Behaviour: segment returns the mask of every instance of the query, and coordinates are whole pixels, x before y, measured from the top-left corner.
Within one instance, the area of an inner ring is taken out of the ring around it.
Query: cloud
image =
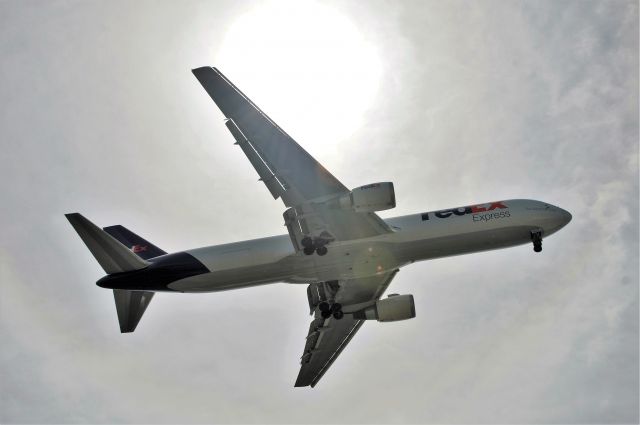
[[[399,206],[385,217],[497,199],[523,197],[545,200],[572,211],[573,222],[545,242],[543,254],[534,256],[530,246],[414,264],[401,270],[393,283],[394,292],[415,294],[418,318],[394,324],[366,324],[315,390],[291,389],[308,326],[305,287],[281,284],[213,294],[191,295],[158,294],[134,335],[119,335],[111,293],[92,285],[102,273],[61,214],[77,210],[102,225],[122,223],[169,251],[282,233],[282,204],[272,201],[244,157],[232,145],[220,116],[188,70],[212,62],[231,23],[252,5],[199,2],[176,4],[139,3],[125,10],[113,4],[4,2],[0,7],[2,134],[0,219],[4,225],[0,253],[0,422],[47,422],[396,423],[621,423],[638,421],[638,8],[635,2],[494,2],[337,3],[327,5],[344,14],[376,49],[383,70],[380,87],[361,128],[339,146],[344,155],[322,158],[323,164],[349,187],[381,180],[394,180]],[[289,116],[277,120],[286,130]],[[295,137],[305,147],[305,133]]]

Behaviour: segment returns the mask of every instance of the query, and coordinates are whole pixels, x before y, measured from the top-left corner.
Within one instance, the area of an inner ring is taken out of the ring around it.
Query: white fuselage
[[[194,249],[186,251],[207,267],[211,272],[178,280],[168,285],[168,289],[184,292],[200,292],[225,290],[277,282],[304,283],[363,277],[394,270],[412,262],[531,243],[531,232],[540,231],[545,237],[554,233],[570,221],[571,215],[563,209],[536,200],[509,200],[498,202],[397,217],[384,220],[395,232],[374,237],[349,241],[338,241],[328,244],[328,254],[324,256],[295,253],[289,234]]]

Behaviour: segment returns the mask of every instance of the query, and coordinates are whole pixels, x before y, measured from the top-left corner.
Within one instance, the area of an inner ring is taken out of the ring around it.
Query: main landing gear
[[[531,234],[531,239],[533,243],[533,248],[534,252],[541,252],[542,250],[542,233],[541,229],[536,231],[532,231]]]
[[[332,316],[336,319],[339,320],[343,318],[344,314],[342,311],[342,304],[338,303],[329,304],[328,302],[324,301],[318,305],[322,317],[326,319]]]
[[[323,256],[327,254],[328,250],[326,246],[331,240],[320,237],[312,238],[308,236],[302,237],[301,243],[303,247],[303,251],[305,255],[312,255],[315,251],[319,256]]]
[[[315,314],[320,316],[324,319],[328,319],[332,317],[337,320],[339,320],[343,318],[345,314],[342,310],[342,305],[334,300],[340,287],[339,282],[335,280],[333,281],[319,282],[311,283],[307,289],[307,294],[310,310],[310,314]]]

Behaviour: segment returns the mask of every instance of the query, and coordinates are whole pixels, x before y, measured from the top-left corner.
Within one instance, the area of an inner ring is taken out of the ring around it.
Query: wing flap
[[[225,124],[233,136],[236,140],[236,142],[241,148],[258,174],[261,180],[266,185],[272,196],[276,199],[284,194],[285,188],[265,161],[259,154],[249,140],[244,135],[232,119],[228,119]]]

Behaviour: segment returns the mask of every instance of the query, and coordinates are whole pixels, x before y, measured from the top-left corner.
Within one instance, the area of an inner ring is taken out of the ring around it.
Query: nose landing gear
[[[533,243],[533,248],[534,252],[541,252],[542,250],[542,233],[541,229],[536,231],[532,231],[531,234],[531,239]]]

